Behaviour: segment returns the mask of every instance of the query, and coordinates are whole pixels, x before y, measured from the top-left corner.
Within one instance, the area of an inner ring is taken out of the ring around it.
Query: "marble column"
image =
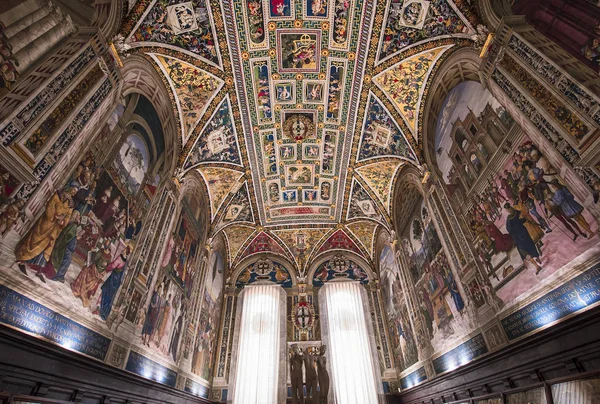
[[[48,15],[52,11],[50,2],[37,8],[5,28],[4,32],[6,36],[9,40],[22,31],[26,29],[42,19]]]
[[[33,11],[31,10],[36,10],[44,6],[45,0],[26,0],[17,6],[1,14],[0,15],[0,22],[7,28],[21,19],[25,17]]]
[[[22,49],[33,43],[37,39],[60,23],[63,18],[63,13],[57,8],[51,8],[44,10],[46,11],[46,15],[32,23],[16,33],[8,40],[12,48],[13,54],[17,54]],[[28,15],[25,19],[29,19],[30,15],[35,17],[38,13],[37,9],[34,13]]]
[[[75,27],[69,16],[64,16],[58,9],[34,24],[35,28],[32,27],[31,30],[26,30],[28,34],[18,34],[10,40],[15,40],[14,44],[19,44],[19,50],[14,52],[13,56],[20,63],[16,70],[21,74],[29,68],[41,57],[49,50],[59,43],[63,39],[71,33],[75,31]],[[24,45],[19,41],[27,41]],[[37,33],[41,35],[36,37]]]

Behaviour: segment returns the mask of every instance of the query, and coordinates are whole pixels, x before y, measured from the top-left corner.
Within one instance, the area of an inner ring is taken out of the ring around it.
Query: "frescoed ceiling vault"
[[[422,165],[420,145],[422,109],[431,77],[445,57],[462,46],[469,46],[478,19],[466,0],[225,0],[139,0],[130,12],[121,32],[129,53],[142,53],[154,64],[172,95],[172,103],[178,117],[181,143],[178,174],[182,179],[189,170],[197,170],[205,181],[209,192],[213,234],[223,232],[227,240],[230,266],[253,254],[264,252],[286,256],[302,275],[313,258],[330,249],[350,250],[371,262],[377,228],[390,226],[395,173],[405,164]]]

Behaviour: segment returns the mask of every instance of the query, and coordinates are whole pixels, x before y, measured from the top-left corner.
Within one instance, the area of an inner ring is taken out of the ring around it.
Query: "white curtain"
[[[600,379],[596,379],[576,380],[568,382],[552,385],[552,395],[555,404],[600,404]]]
[[[374,369],[364,310],[364,305],[359,282],[329,282],[324,285],[327,311],[327,323],[330,345],[328,349],[330,350],[332,381],[334,395],[336,404],[378,404],[378,399]]]
[[[277,398],[279,378],[280,324],[280,285],[248,285],[244,290],[242,303],[243,307],[240,328],[235,385],[233,400],[235,404],[277,404]]]

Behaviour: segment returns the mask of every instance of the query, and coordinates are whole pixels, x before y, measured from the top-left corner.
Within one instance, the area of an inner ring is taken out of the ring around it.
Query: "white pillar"
[[[28,14],[19,19],[9,26],[5,28],[4,32],[7,38],[9,39],[39,21],[46,16],[52,11],[50,2],[36,9],[34,9]]]
[[[0,21],[7,27],[29,14],[33,10],[35,10],[43,6],[44,0],[26,0],[20,4],[1,14],[0,15]]]
[[[47,16],[45,16],[31,25],[22,30],[9,39],[9,43],[12,47],[13,54],[17,54],[21,50],[31,45],[36,39],[40,37],[60,23],[63,19],[63,15],[60,9],[55,8],[48,11]]]
[[[68,16],[26,46],[13,55],[20,64],[16,67],[19,74],[21,74],[26,71],[29,67],[50,49],[75,30],[75,27]]]

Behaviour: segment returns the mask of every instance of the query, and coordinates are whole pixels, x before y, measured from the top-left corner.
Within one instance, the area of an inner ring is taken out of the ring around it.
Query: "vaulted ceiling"
[[[390,227],[395,173],[405,164],[421,164],[420,129],[429,80],[443,58],[461,46],[469,46],[476,18],[466,0],[386,0],[375,1],[345,0],[245,0],[219,1],[139,0],[130,11],[121,32],[131,50],[150,59],[171,91],[173,107],[178,117],[182,148],[179,158],[181,177],[190,170],[197,170],[205,180],[209,194],[213,234],[223,231],[228,243],[230,263],[235,264],[250,255],[266,251],[288,257],[302,275],[313,258],[330,249],[352,250],[369,261],[373,259],[374,239],[379,226]]]

